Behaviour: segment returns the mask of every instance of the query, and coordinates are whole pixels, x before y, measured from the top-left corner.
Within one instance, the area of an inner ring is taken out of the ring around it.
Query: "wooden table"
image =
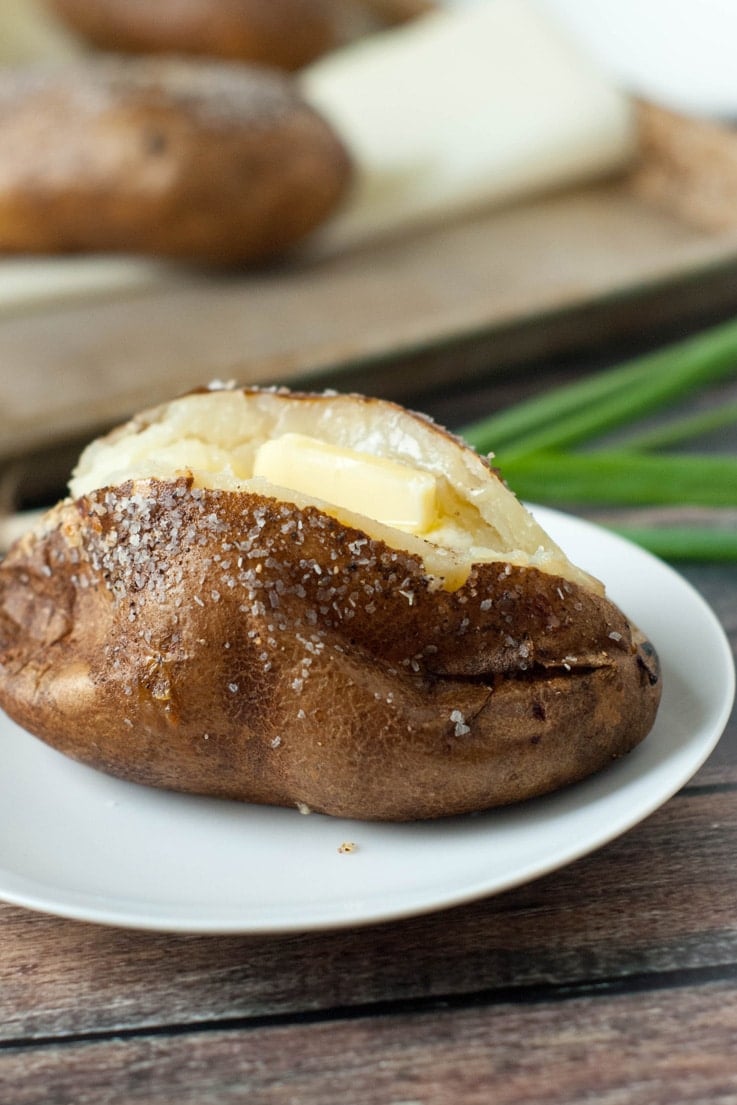
[[[81,1105],[104,1102],[179,1105],[237,1102],[277,1105],[466,1105],[680,1102],[726,1105],[737,1099],[737,722],[734,717],[716,752],[685,789],[639,826],[604,849],[546,878],[475,904],[403,922],[317,934],[268,937],[170,936],[96,927],[0,905],[0,1102],[4,1105]],[[542,384],[539,365],[519,376],[422,398],[423,406],[453,425]],[[737,568],[699,564],[683,572],[714,607],[737,647]],[[575,356],[551,368],[551,381],[588,366]]]

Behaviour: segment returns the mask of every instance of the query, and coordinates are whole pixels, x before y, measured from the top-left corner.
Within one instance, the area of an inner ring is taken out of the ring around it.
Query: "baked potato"
[[[226,264],[259,261],[290,249],[324,221],[340,203],[351,178],[350,160],[340,139],[325,120],[302,99],[289,77],[266,69],[233,64],[162,58],[97,59],[55,67],[37,66],[0,70],[0,253],[50,253],[89,251],[120,251]]]
[[[356,818],[406,820],[465,813],[530,798],[581,779],[634,747],[651,729],[661,693],[655,649],[605,595],[603,585],[569,561],[483,458],[432,422],[390,403],[356,396],[210,387],[144,413],[86,448],[70,483],[71,493],[13,547],[0,567],[0,705],[21,725],[77,760],[138,783]]]
[[[232,60],[257,62],[291,70],[299,68],[350,39],[414,17],[432,9],[430,0],[154,0],[50,0],[52,8],[71,28],[98,48],[135,53],[168,53],[206,55]]]

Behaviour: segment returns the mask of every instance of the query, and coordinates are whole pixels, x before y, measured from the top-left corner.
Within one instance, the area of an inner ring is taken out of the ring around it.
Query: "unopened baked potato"
[[[438,426],[393,404],[360,397],[212,387],[142,414],[86,449],[71,482],[71,494],[14,546],[0,567],[0,704],[20,724],[75,759],[142,784],[366,819],[434,818],[510,803],[562,787],[603,767],[644,739],[653,723],[661,691],[655,650],[605,596],[602,585],[568,560],[483,459]]]
[[[350,160],[342,142],[330,125],[303,100],[291,78],[266,68],[174,58],[94,58],[58,66],[9,67],[0,73],[0,253],[55,253],[93,251],[139,253],[222,264],[258,262],[288,250],[328,218],[346,193],[351,177]]]
[[[205,55],[243,61],[253,61],[291,70],[296,69],[353,38],[417,16],[433,8],[430,0],[152,0],[49,0],[50,5],[68,25],[90,42],[103,49],[139,53],[170,53]]]

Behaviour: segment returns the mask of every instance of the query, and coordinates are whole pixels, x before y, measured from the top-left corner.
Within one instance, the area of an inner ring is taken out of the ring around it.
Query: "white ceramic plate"
[[[606,581],[610,594],[651,637],[661,655],[665,691],[655,730],[637,750],[596,777],[550,797],[505,810],[440,822],[404,825],[347,822],[315,815],[170,794],[117,781],[65,759],[0,715],[0,897],[17,904],[73,918],[137,928],[190,932],[286,932],[368,923],[421,913],[482,897],[530,880],[588,853],[633,826],[673,795],[704,762],[726,725],[734,695],[734,668],[729,646],[718,621],[699,595],[675,572],[640,549],[590,524],[538,507],[539,520],[574,559]],[[357,844],[352,854],[337,851],[345,840]]]

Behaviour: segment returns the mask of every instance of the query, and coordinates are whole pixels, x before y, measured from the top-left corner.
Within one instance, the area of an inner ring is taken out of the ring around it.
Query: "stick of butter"
[[[612,84],[533,0],[487,0],[462,9],[435,13],[395,30],[379,34],[326,57],[305,70],[301,78],[302,93],[336,128],[352,153],[357,169],[356,184],[347,205],[317,238],[324,249],[340,249],[386,233],[614,171],[629,162],[636,145],[634,115],[629,98]]]

